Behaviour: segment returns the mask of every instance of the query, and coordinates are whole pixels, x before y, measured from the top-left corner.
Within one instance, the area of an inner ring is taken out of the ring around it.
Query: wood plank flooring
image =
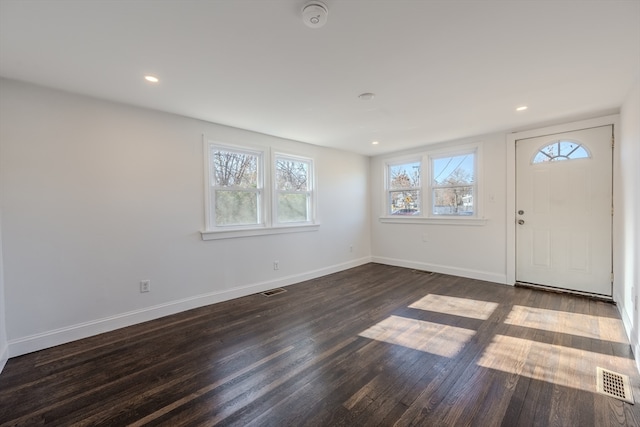
[[[596,365],[631,377],[635,399],[640,398],[640,379],[615,305],[576,297],[376,264],[369,264],[285,288],[287,292],[271,297],[253,295],[159,319],[9,360],[0,377],[0,426],[28,425],[246,426],[637,426],[640,422],[640,404],[633,405],[596,393]]]

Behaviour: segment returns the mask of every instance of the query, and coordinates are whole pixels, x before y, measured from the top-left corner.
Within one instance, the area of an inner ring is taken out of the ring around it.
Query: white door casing
[[[516,281],[608,296],[612,295],[611,273],[612,253],[612,125],[516,140],[516,271]],[[535,155],[542,149],[559,141],[569,141],[572,147],[582,144],[589,157],[534,163]]]

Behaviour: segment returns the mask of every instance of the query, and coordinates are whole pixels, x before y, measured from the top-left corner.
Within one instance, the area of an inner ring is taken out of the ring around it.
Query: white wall
[[[372,248],[372,259],[377,262],[480,279],[506,284],[506,231],[505,220],[506,180],[505,133],[500,133],[474,138],[431,145],[404,152],[372,157],[370,171],[371,176]],[[473,143],[480,143],[482,147],[482,177],[479,181],[479,195],[482,205],[481,215],[487,220],[480,225],[402,224],[381,222],[379,218],[383,212],[384,164],[386,159],[408,154]]]
[[[0,83],[0,173],[5,287],[6,301],[6,326],[10,357],[193,307],[256,292],[337,271],[370,261],[368,176],[369,158],[351,153],[304,144],[178,116],[122,105],[2,79]],[[258,144],[314,157],[318,180],[318,217],[321,224],[319,231],[211,241],[202,241],[199,231],[204,228],[203,134],[218,141],[241,144]],[[139,280],[151,279],[151,293],[139,294]],[[272,262],[277,259],[281,267],[274,272]]]
[[[502,133],[422,147],[409,153],[480,142],[483,150],[483,226],[380,223],[384,159],[389,156],[366,157],[263,135],[178,116],[92,99],[0,78],[0,230],[0,295],[7,298],[0,300],[0,365],[7,356],[14,356],[171,313],[291,283],[373,261],[511,284],[508,256],[510,244],[509,228],[508,135]],[[204,226],[202,134],[222,142],[265,145],[315,157],[319,184],[318,216],[322,225],[317,232],[276,235],[202,242],[199,232]],[[622,107],[615,173],[614,264],[615,274],[614,295],[638,356],[638,313],[633,308],[638,291],[640,256],[640,197],[637,190],[640,179],[640,84],[636,84]],[[140,295],[137,284],[143,279],[151,279],[152,292]],[[271,268],[275,258],[281,263],[279,272]]]
[[[616,142],[614,176],[614,202],[615,206],[614,225],[614,298],[617,302],[630,341],[632,345],[638,366],[640,367],[640,319],[637,308],[640,279],[640,136],[640,81],[637,81],[627,97],[621,109],[619,138]]]
[[[2,250],[2,212],[0,209],[0,373],[3,369],[9,356],[7,336],[6,333],[5,301],[4,288],[4,276]]]

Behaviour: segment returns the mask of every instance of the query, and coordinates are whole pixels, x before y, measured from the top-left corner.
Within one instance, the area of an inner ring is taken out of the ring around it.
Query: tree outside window
[[[420,175],[421,163],[418,161],[388,165],[388,193],[389,213],[392,215],[420,215],[420,193]]]
[[[217,226],[255,225],[261,223],[261,217],[260,200],[262,196],[262,179],[260,175],[261,153],[236,150],[214,146],[210,146],[210,168],[213,172],[211,179],[212,200],[214,205],[212,222]]]
[[[277,154],[275,164],[276,219],[277,223],[309,222],[311,215],[312,186],[311,179],[312,163],[310,159],[303,159],[290,157]]]
[[[475,211],[474,205],[475,181],[475,152],[468,153],[452,156],[432,158],[432,215],[473,215]]]

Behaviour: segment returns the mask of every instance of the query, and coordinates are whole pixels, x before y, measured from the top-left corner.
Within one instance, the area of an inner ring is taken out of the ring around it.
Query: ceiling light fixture
[[[528,109],[528,107],[526,106],[521,106],[519,107],[518,108],[517,106],[516,111],[523,111]]]
[[[379,143],[379,141],[372,141],[371,144],[374,145],[378,145]]]
[[[364,101],[368,101],[372,100],[375,96],[375,94],[373,93],[362,93],[357,97]]]
[[[145,75],[144,78],[147,81],[153,83],[158,83],[159,81],[160,80],[156,77],[151,75]]]
[[[304,6],[302,10],[302,15],[303,21],[308,27],[316,29],[324,26],[327,22],[328,10],[327,6],[321,2],[317,1],[311,1]]]

